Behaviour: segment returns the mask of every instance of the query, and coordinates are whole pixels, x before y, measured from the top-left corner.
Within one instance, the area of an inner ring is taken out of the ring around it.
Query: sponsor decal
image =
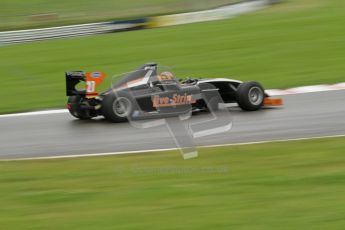
[[[93,78],[99,78],[102,74],[103,73],[97,72],[92,72],[91,74]]]
[[[105,73],[101,72],[87,72],[85,73],[86,79],[86,97],[89,98],[96,97],[98,94],[96,90],[97,86],[102,83],[105,77],[106,77]]]
[[[162,97],[158,95],[152,96],[151,100],[152,98],[153,107],[171,107],[181,105],[186,105],[190,104],[195,103],[195,101],[192,96],[193,95],[187,95],[186,93],[182,95],[178,94],[173,94],[172,97],[164,96]]]

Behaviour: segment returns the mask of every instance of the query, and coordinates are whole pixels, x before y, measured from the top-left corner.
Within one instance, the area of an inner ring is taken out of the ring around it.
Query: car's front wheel
[[[237,102],[240,108],[247,111],[254,111],[260,109],[263,105],[264,100],[265,96],[264,88],[257,82],[251,81],[252,82],[247,82],[241,83],[237,89],[236,95],[237,99]]]

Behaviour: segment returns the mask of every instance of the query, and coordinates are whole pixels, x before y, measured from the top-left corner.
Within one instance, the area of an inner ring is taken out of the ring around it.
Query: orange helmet
[[[174,80],[174,77],[172,73],[167,71],[160,73],[158,77],[158,80],[161,81],[167,81]]]

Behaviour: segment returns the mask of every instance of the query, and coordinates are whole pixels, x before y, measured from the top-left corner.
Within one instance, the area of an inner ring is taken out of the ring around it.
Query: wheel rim
[[[128,116],[131,110],[131,103],[128,99],[124,97],[120,97],[115,100],[113,104],[113,110],[115,114],[119,117],[123,117],[123,118]]]
[[[248,95],[249,97],[250,102],[254,105],[260,105],[262,102],[264,97],[262,89],[261,89],[258,87],[252,87],[249,91]]]

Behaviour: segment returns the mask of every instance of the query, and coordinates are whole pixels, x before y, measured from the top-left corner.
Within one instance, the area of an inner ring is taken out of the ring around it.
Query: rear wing
[[[103,81],[106,76],[103,72],[91,72],[75,71],[65,72],[66,84],[66,95],[68,96],[72,96],[79,95],[85,97],[94,97],[98,96],[98,92],[96,91],[96,87],[103,82]],[[76,89],[76,86],[81,82],[85,82],[85,89]]]
[[[65,74],[66,80],[66,96],[83,95],[84,95],[86,94],[86,90],[80,90],[76,89],[76,85],[83,81],[84,82],[86,81],[85,77],[85,73],[82,71],[74,71],[70,72],[66,72]]]

